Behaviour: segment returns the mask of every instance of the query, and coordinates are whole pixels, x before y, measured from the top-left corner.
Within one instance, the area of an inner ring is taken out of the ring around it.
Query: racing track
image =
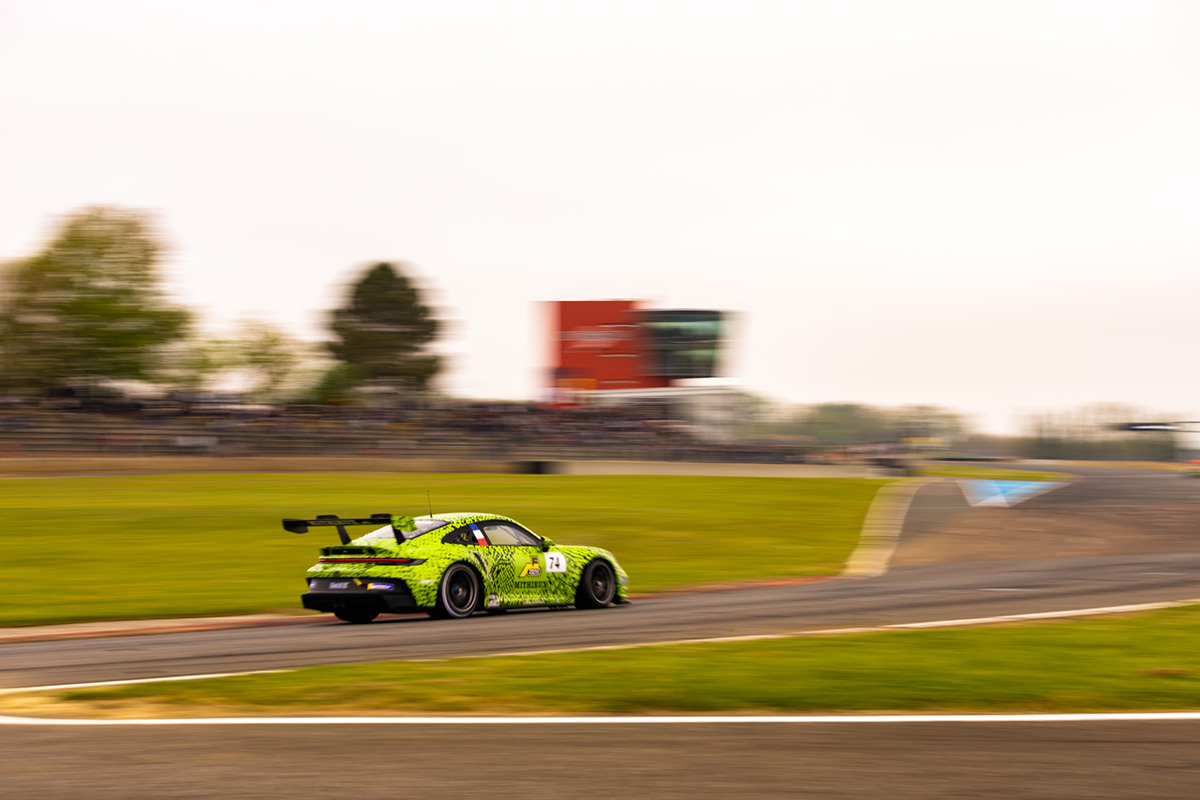
[[[678,594],[597,611],[534,611],[438,622],[422,616],[393,617],[361,627],[331,620],[318,624],[13,644],[0,646],[0,688],[285,668],[308,665],[522,652],[905,623],[1200,598],[1200,483],[1168,472],[1075,468],[1084,480],[1011,508],[969,508],[954,481],[927,485],[915,497],[890,572],[875,579],[846,578],[800,584]],[[969,560],[944,560],[962,553]]]
[[[406,616],[359,627],[339,623],[3,645],[0,649],[0,686],[11,687],[290,667],[309,664],[475,655],[903,623],[1200,598],[1200,483],[1169,472],[1078,468],[1081,481],[1009,509],[968,507],[954,482],[931,483],[915,497],[889,572],[881,577],[675,595],[594,612],[530,612],[446,622]],[[594,776],[621,780],[665,796],[725,796],[738,784],[763,797],[811,788],[821,796],[855,796],[884,786],[895,797],[949,792],[958,796],[1014,796],[998,779],[1027,774],[1035,789],[1020,796],[1121,797],[1154,772],[1154,796],[1195,797],[1200,783],[1200,723],[1127,723],[1022,725],[1007,723],[797,726],[678,726],[654,731],[564,726],[514,732],[479,730],[466,737],[477,744],[496,743],[449,776],[421,772],[423,790],[442,794],[495,779],[530,796],[562,796],[564,780],[586,776],[579,759],[594,758],[607,765]],[[315,765],[323,745],[349,756],[367,742],[372,755],[349,763],[375,763],[380,753],[393,754],[398,766],[413,735],[435,751],[452,752],[465,730],[449,728],[348,730],[339,725],[336,733],[285,730],[155,729],[0,729],[0,741],[19,766],[0,767],[0,780],[44,797],[65,796],[80,788],[64,775],[49,775],[58,747],[67,747],[116,781],[120,774],[175,782],[175,792],[155,791],[156,796],[211,796],[206,790],[188,794],[168,765],[180,747],[194,779],[215,767],[224,797],[259,796],[267,788],[310,791],[323,783]],[[248,774],[280,775],[274,762],[295,757],[306,767],[257,785]],[[918,788],[930,769],[944,781],[904,795],[904,775]],[[355,795],[378,796],[370,780],[354,779]],[[1082,761],[1103,764],[1085,772],[1073,767]],[[389,773],[384,782],[393,784],[403,773]]]

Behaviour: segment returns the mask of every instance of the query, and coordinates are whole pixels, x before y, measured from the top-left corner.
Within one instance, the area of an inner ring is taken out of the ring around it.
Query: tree
[[[12,388],[28,391],[108,380],[143,380],[152,378],[159,348],[185,335],[190,314],[167,303],[159,287],[161,277],[158,269],[161,247],[148,217],[140,212],[110,207],[92,207],[66,217],[41,253],[5,266],[4,296],[0,300],[0,380]]]
[[[795,407],[788,418],[765,426],[769,431],[794,435],[802,435],[823,443],[846,444],[859,444],[900,441],[911,438],[937,438],[947,442],[965,436],[967,424],[961,415],[940,407],[923,405],[906,406],[895,408],[881,407],[850,403],[826,403],[814,405]]]
[[[287,393],[287,385],[305,358],[311,356],[301,344],[271,323],[251,319],[240,322],[232,337],[190,338],[172,343],[165,352],[167,364],[159,375],[161,383],[177,391],[190,392],[216,388],[246,394],[260,401],[276,401]]]
[[[244,321],[240,327],[239,335],[234,344],[238,366],[250,374],[251,382],[249,393],[264,400],[278,399],[281,389],[296,368],[300,360],[299,345],[280,329],[268,323],[257,321]]]
[[[744,440],[752,440],[778,432],[773,428],[774,418],[778,410],[777,404],[765,397],[745,390],[734,390],[730,392],[731,406],[733,410],[735,437]]]
[[[803,410],[796,422],[800,432],[822,442],[842,444],[877,442],[887,440],[891,433],[885,413],[880,408],[852,403],[825,403],[811,406]]]
[[[190,393],[205,390],[219,376],[231,369],[235,364],[235,355],[232,350],[232,343],[226,339],[192,336],[172,342],[162,349],[163,366],[156,374],[158,384],[170,391]]]
[[[433,317],[431,309],[422,302],[417,287],[392,263],[378,263],[369,267],[351,290],[347,306],[333,312],[331,329],[337,339],[329,344],[330,351],[338,360],[355,369],[340,375],[357,373],[362,379],[405,390],[425,390],[439,370],[440,359],[426,350],[440,329],[439,321]]]
[[[1037,458],[1070,459],[1173,461],[1177,458],[1175,434],[1169,430],[1151,431],[1130,431],[1120,424],[1132,419],[1183,419],[1177,414],[1148,411],[1124,404],[1098,403],[1058,412],[1044,412],[1031,415],[1025,421],[1026,437],[1018,443],[1023,454]]]
[[[353,388],[362,382],[361,370],[355,365],[339,363],[324,371],[309,391],[307,401],[326,405],[347,399],[351,395]]]

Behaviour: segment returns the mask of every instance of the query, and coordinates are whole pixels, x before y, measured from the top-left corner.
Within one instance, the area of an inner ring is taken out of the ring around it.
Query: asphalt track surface
[[[556,725],[545,728],[336,726],[258,729],[0,728],[0,783],[20,797],[259,797],[284,791],[346,791],[359,797],[495,792],[550,798],[594,789],[671,797],[778,796],[847,797],[879,792],[891,797],[1200,797],[1200,722],[1082,722],[1078,723],[949,723],[622,726]],[[0,649],[0,687],[14,687],[397,659],[435,658],[931,621],[1200,598],[1200,482],[1167,472],[1111,469],[1073,469],[1083,480],[1010,509],[969,507],[953,481],[928,485],[915,496],[890,570],[885,576],[677,595],[593,612],[529,612],[457,621],[404,617],[359,627],[339,623],[3,645]]]
[[[336,725],[325,727],[110,729],[50,728],[5,730],[0,735],[5,750],[0,775],[7,797],[50,799],[349,797],[364,799],[418,797],[497,797],[566,798],[586,793],[606,797],[708,798],[755,797],[855,798],[1079,798],[1174,798],[1194,800],[1200,780],[1200,725],[1180,722],[1135,723],[947,723],[672,726],[547,726],[542,728]]]

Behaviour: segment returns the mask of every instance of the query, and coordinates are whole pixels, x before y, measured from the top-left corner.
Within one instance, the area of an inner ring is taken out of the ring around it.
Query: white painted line
[[[828,636],[883,632],[891,630],[974,626],[1028,620],[1049,619],[1146,611],[1200,604],[1200,599],[1046,612],[1038,612],[977,618],[969,618],[910,623],[900,623],[877,626],[813,630],[803,630],[777,633],[673,640],[658,642],[650,642],[530,651],[514,651],[481,655],[471,655],[429,659],[410,659],[414,662],[559,654],[596,651],[621,650],[649,647],[770,640],[816,636]]]
[[[149,726],[226,725],[567,725],[712,724],[918,723],[1102,722],[1183,720],[1200,722],[1200,712],[1129,712],[1119,713],[1029,714],[920,714],[858,716],[850,715],[768,715],[746,716],[729,715],[689,716],[565,716],[531,717],[251,717],[160,719],[58,719],[0,716],[0,725],[27,726]]]
[[[842,575],[852,577],[878,577],[886,572],[891,558],[897,546],[908,510],[916,493],[926,485],[939,481],[939,478],[921,478],[905,480],[883,486],[876,495],[865,516],[860,535],[860,542],[847,561]]]
[[[203,674],[135,679],[131,679],[43,686],[0,689],[0,695],[31,692],[36,691],[52,691],[125,685],[164,682],[187,681],[250,675],[285,673],[293,670],[278,669],[251,671]]]
[[[442,662],[456,660],[568,654],[582,652],[627,650],[641,648],[685,645],[773,640],[808,636],[871,632],[882,630],[878,628],[850,628],[845,629],[772,633],[735,636],[669,640],[658,642],[642,642],[569,648],[516,651],[431,658],[408,659],[408,663]]]
[[[978,618],[895,624],[882,627],[889,629],[915,629],[982,625],[1016,621],[1059,618],[1124,613],[1162,609],[1178,607],[1200,603],[1200,600],[1176,601],[1048,612],[1039,612]]]
[[[404,659],[404,663],[419,663],[474,659],[550,655],[599,651],[610,651],[669,646],[753,641],[884,632],[891,630],[974,626],[1028,620],[1061,618],[1147,611],[1200,604],[1199,599],[1081,609],[911,623],[900,623],[878,626],[794,631],[766,634],[669,640],[660,642],[646,642],[528,651],[518,651],[421,659]],[[295,671],[290,669],[221,673],[57,685],[49,685],[0,689],[0,694],[12,694],[174,681],[197,680],[248,675],[285,673]]]

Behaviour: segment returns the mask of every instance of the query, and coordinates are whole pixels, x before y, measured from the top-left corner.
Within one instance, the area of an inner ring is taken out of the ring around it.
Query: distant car
[[[382,613],[425,612],[436,618],[465,618],[480,610],[495,613],[521,607],[557,607],[598,608],[628,602],[627,575],[608,550],[584,546],[559,546],[508,517],[487,513],[449,513],[415,517],[376,514],[366,518],[339,518],[330,514],[311,519],[283,519],[284,529],[300,534],[312,527],[336,527],[342,544],[322,547],[318,562],[307,571],[308,591],[301,597],[305,608],[332,613],[348,623],[368,623]],[[373,525],[376,529],[357,539],[350,539],[346,526]]]

